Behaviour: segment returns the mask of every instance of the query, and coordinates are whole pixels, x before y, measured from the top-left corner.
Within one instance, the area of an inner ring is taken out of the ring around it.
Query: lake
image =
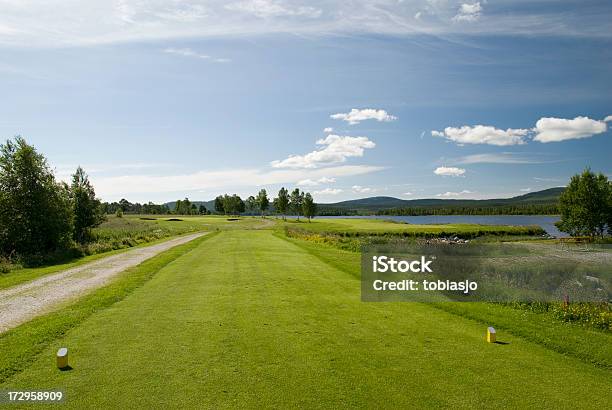
[[[559,220],[559,216],[531,215],[433,215],[429,216],[320,216],[317,218],[367,218],[386,219],[414,224],[437,224],[460,223],[492,225],[509,225],[513,226],[534,225],[539,225],[549,234],[556,237],[567,237],[568,235],[558,230],[554,224]]]

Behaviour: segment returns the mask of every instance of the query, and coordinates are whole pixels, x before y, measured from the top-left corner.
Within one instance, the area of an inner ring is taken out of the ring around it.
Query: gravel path
[[[206,233],[197,233],[172,239],[158,244],[134,249],[73,268],[69,269],[0,291],[0,334],[49,310],[65,301],[104,285],[115,275],[177,245],[181,245],[204,235]]]

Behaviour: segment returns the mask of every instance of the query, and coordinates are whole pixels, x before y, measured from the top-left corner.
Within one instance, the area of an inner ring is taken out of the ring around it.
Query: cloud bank
[[[469,190],[463,190],[459,192],[454,192],[448,191],[444,193],[437,194],[436,196],[439,197],[447,198],[458,197],[469,194],[472,194],[473,192]]]
[[[186,174],[166,175],[126,175],[105,177],[90,174],[90,178],[96,189],[97,194],[105,200],[117,200],[123,197],[129,197],[133,200],[137,199],[139,195],[144,200],[152,200],[149,194],[153,193],[166,197],[165,193],[180,192],[182,196],[187,192],[209,190],[238,190],[242,188],[251,190],[255,187],[280,184],[295,184],[300,181],[311,180],[320,183],[330,183],[338,178],[363,175],[383,170],[385,167],[365,165],[342,165],[318,169],[288,169],[282,170],[272,169],[258,169],[206,170]]]
[[[316,195],[336,195],[342,193],[343,191],[342,189],[334,188],[326,188],[322,190],[314,191],[315,196]]]
[[[218,58],[212,57],[208,55],[199,53],[189,48],[167,48],[163,50],[164,53],[173,54],[185,57],[190,57],[197,58],[217,63],[224,63],[232,61],[226,58]]]
[[[442,0],[367,0],[341,1],[321,0],[316,2],[301,0],[238,0],[234,1],[206,0],[88,0],[39,1],[33,0],[6,0],[1,2],[0,25],[0,44],[25,47],[57,47],[168,39],[285,33],[304,35],[354,34],[365,33],[397,35],[435,35],[458,34],[481,35],[541,35],[612,37],[610,27],[611,9],[604,4],[591,5],[587,12],[577,4],[570,9],[558,7],[553,3],[538,7],[525,7],[524,2],[505,1],[486,3],[487,13],[483,12],[485,2],[465,2]]]

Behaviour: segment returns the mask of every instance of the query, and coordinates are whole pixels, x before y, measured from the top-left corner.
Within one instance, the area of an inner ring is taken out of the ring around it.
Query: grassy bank
[[[370,236],[430,237],[456,237],[467,239],[488,235],[500,236],[507,235],[541,235],[545,233],[539,226],[516,226],[494,225],[462,224],[437,224],[425,225],[411,224],[379,219],[338,218],[340,219],[314,219],[310,223],[304,220],[300,222],[289,220],[283,223],[289,228],[300,229],[316,233],[331,233],[347,237]]]
[[[554,311],[539,311],[529,310],[525,307],[485,303],[465,303],[439,303],[431,306],[481,323],[486,326],[492,325],[499,328],[563,354],[569,355],[604,368],[612,369],[612,351],[609,347],[612,343],[612,333],[589,325],[588,318],[581,318],[573,323],[557,316]],[[288,238],[290,241],[321,260],[359,279],[361,268],[360,254],[343,245],[331,242],[314,240],[305,240],[301,238]],[[592,313],[599,316],[602,312],[602,306]],[[282,237],[282,233],[277,231],[276,236]]]
[[[90,241],[84,244],[76,244],[71,248],[59,251],[53,254],[37,255],[31,255],[17,260],[12,263],[5,262],[0,269],[0,289],[15,285],[44,275],[73,267],[131,248],[155,243],[171,237],[202,231],[208,231],[259,228],[267,223],[260,218],[246,217],[236,219],[219,216],[167,216],[125,215],[121,218],[109,215],[106,221],[92,231]]]
[[[178,246],[152,258],[133,268],[129,269],[122,273],[108,285],[101,288],[76,301],[70,302],[65,306],[51,313],[41,316],[0,335],[0,383],[12,375],[21,371],[36,359],[38,354],[49,347],[58,339],[62,337],[89,317],[105,309],[122,300],[136,289],[148,281],[162,268],[184,254],[194,249],[200,244],[214,234],[210,234],[186,244]]]

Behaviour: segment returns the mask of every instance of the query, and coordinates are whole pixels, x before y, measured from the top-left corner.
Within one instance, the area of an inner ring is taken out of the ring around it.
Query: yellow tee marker
[[[56,358],[57,360],[57,366],[59,369],[63,369],[68,367],[68,349],[66,348],[60,348],[57,352]]]
[[[487,333],[486,338],[487,342],[491,343],[495,343],[496,341],[496,332],[494,328],[492,327],[488,327],[487,329]]]

